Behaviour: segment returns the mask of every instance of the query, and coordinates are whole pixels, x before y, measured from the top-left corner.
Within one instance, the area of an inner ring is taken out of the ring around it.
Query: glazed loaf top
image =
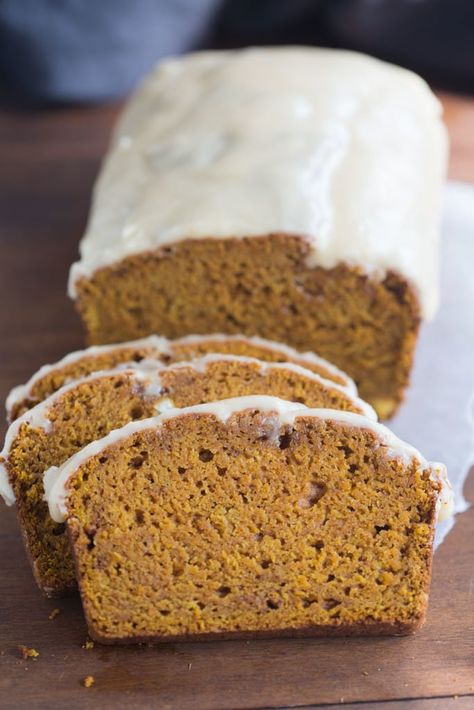
[[[304,236],[310,247],[309,264],[330,268],[341,262],[360,266],[377,278],[392,270],[406,278],[416,289],[424,317],[432,317],[437,305],[437,266],[440,193],[446,162],[446,136],[440,117],[440,105],[423,80],[411,72],[353,52],[297,47],[198,53],[162,62],[142,84],[121,118],[96,186],[89,224],[81,245],[81,259],[70,270],[70,294],[75,297],[77,280],[127,256],[189,238],[230,238],[282,233]]]

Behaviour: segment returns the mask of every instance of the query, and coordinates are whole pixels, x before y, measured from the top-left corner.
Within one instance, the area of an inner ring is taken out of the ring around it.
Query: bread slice
[[[257,396],[238,398],[165,413],[156,418],[130,424],[81,450],[60,468],[48,471],[45,482],[50,511],[58,524],[66,523],[74,557],[82,601],[91,637],[106,644],[282,635],[370,634],[407,634],[417,629],[425,617],[430,579],[433,535],[437,506],[444,489],[442,467],[427,463],[419,453],[378,424],[358,414],[311,408],[272,397]]]
[[[37,582],[46,594],[58,594],[75,587],[75,578],[63,526],[52,523],[43,500],[42,474],[49,466],[61,464],[68,457],[90,442],[131,421],[156,415],[158,409],[173,406],[181,407],[235,396],[253,394],[271,394],[316,406],[332,407],[362,413],[375,419],[376,415],[372,408],[352,394],[351,389],[322,378],[317,374],[291,363],[266,363],[252,358],[215,354],[191,362],[164,366],[150,361],[134,368],[120,369],[94,374],[64,386],[48,398],[15,420],[8,430],[5,448],[1,455],[4,461],[2,487],[0,471],[0,492],[4,487],[12,500],[16,498],[19,518]]]
[[[221,353],[248,356],[271,362],[292,362],[312,371],[327,379],[351,388],[355,394],[357,390],[352,380],[343,372],[326,360],[311,352],[301,353],[283,344],[256,337],[247,337],[239,335],[208,334],[210,335],[192,335],[172,341],[160,336],[154,335],[138,340],[103,346],[94,346],[68,354],[57,362],[43,366],[24,384],[14,388],[7,399],[7,417],[10,422],[69,382],[80,378],[97,371],[110,369],[120,364],[135,364],[147,359],[154,359],[166,364],[195,358],[210,353]]]

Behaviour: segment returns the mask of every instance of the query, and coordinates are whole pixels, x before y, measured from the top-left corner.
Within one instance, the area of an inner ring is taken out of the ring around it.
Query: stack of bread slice
[[[377,418],[373,408],[358,397],[354,383],[343,372],[313,353],[301,353],[278,343],[244,336],[198,335],[171,341],[157,335],[125,344],[90,347],[40,369],[26,384],[14,389],[6,402],[10,424],[1,458],[0,489],[8,503],[16,502],[20,525],[38,586],[48,595],[60,595],[79,587],[91,636],[105,642],[139,642],[202,637],[221,638],[237,635],[405,633],[416,629],[424,618],[430,579],[433,536],[437,513],[449,507],[449,487],[442,465],[428,463],[415,449],[397,439]]]

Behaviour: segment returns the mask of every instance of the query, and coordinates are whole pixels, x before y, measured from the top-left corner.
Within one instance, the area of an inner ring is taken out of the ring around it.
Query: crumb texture
[[[247,361],[227,359],[216,359],[203,364],[174,367],[170,366],[159,373],[163,394],[170,398],[176,407],[183,407],[241,396],[268,394],[290,401],[302,403],[309,407],[318,407],[363,413],[362,403],[346,391],[335,387],[332,382],[311,377],[311,372],[307,373],[293,370],[289,367],[267,367],[258,361]]]
[[[75,587],[75,576],[64,526],[56,523],[50,518],[47,505],[44,501],[43,474],[50,466],[59,465],[85,445],[134,419],[153,415],[155,411],[139,391],[135,391],[122,374],[109,379],[108,387],[98,388],[93,382],[85,383],[68,392],[47,411],[50,424],[47,430],[22,423],[10,450],[7,462],[9,477],[16,497],[18,514],[24,539],[36,579],[40,587],[49,595]]]
[[[260,336],[287,343],[299,350],[312,350],[334,363],[354,378],[364,399],[376,403],[383,401],[384,413],[390,415],[401,401],[408,380],[419,323],[419,305],[413,290],[402,277],[390,272],[379,282],[359,269],[341,264],[331,269],[307,267],[308,246],[304,239],[277,234],[259,238],[186,240],[153,252],[128,257],[114,265],[100,269],[89,279],[84,278],[77,283],[78,296],[77,305],[91,343],[108,343],[140,337],[155,332],[174,338],[192,333],[220,332]]]
[[[233,415],[225,425],[209,415],[188,415],[167,420],[160,430],[149,429],[133,434],[83,463],[69,481],[68,525],[83,603],[91,635],[102,642],[152,640],[219,634],[326,632],[364,630],[368,633],[404,633],[414,630],[423,620],[429,586],[436,486],[418,465],[391,458],[370,431],[328,421],[299,417],[293,428],[281,428],[272,415],[249,411]]]
[[[102,353],[89,354],[85,351],[83,356],[76,359],[71,362],[58,367],[54,367],[34,383],[29,392],[27,397],[16,402],[9,413],[9,417],[12,421],[36,404],[45,399],[69,382],[86,376],[97,371],[111,369],[123,363],[138,363],[146,358],[161,357],[154,347],[127,347],[119,346]]]

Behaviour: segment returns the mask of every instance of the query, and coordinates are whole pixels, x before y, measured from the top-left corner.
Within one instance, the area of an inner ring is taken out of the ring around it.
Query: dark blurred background
[[[413,69],[440,88],[474,95],[474,0],[0,0],[0,95],[4,102],[35,104],[94,103],[114,100],[127,94],[142,76],[163,56],[204,48],[229,48],[249,45],[302,44],[348,48],[363,51]]]

